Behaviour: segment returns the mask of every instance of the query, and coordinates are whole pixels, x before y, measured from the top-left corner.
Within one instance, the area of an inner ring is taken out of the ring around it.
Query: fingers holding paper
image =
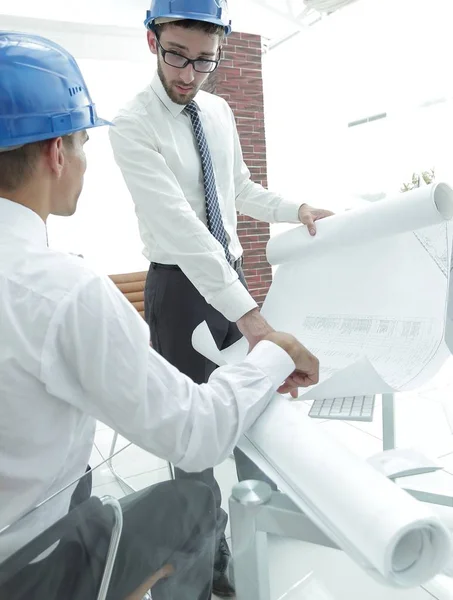
[[[293,398],[297,398],[297,391],[299,387],[308,387],[319,382],[319,360],[308,350],[293,336],[289,334],[277,332],[272,332],[264,338],[278,345],[289,354],[295,364],[295,369],[278,390],[281,394],[290,393]]]
[[[277,391],[281,394],[285,394],[290,393],[291,396],[296,399],[298,396],[298,388],[302,387],[306,388],[316,384],[318,381],[318,376],[313,380],[305,373],[296,371],[286,379],[284,383]]]
[[[302,204],[299,209],[299,214],[298,212],[299,219],[302,224],[306,225],[311,236],[314,236],[316,233],[316,227],[315,222],[322,219],[333,215],[334,213],[328,210],[324,209],[318,209],[311,206],[307,204]]]

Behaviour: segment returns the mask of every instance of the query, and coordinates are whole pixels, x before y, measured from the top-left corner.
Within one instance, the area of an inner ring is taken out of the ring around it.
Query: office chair
[[[70,511],[70,512],[10,556],[0,565],[0,587],[24,570],[34,560],[57,543],[83,520],[97,518],[103,521],[106,511],[111,511],[113,518],[113,526],[104,569],[100,586],[96,598],[89,598],[85,600],[102,600],[106,599],[115,561],[123,525],[123,517],[119,501],[112,497],[106,495],[102,499],[93,496]],[[3,529],[2,533],[6,532],[16,524],[15,523]],[[50,503],[55,496],[45,502]],[[39,508],[34,510],[38,512]]]

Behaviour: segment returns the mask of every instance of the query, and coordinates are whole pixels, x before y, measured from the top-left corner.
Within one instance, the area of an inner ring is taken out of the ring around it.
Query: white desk
[[[307,557],[323,555],[326,569],[337,570],[337,578],[341,579],[341,571],[334,565],[348,564],[348,572],[354,573],[352,581],[359,594],[356,599],[378,600],[451,600],[453,596],[453,580],[446,580],[445,591],[442,584],[436,581],[416,590],[396,590],[377,583],[332,543],[330,539],[313,524],[292,502],[286,495],[271,491],[268,485],[261,482],[253,482],[252,489],[247,481],[234,487],[230,501],[230,517],[234,562],[235,581],[238,600],[277,600],[283,596],[276,591],[271,584],[269,571],[271,547],[276,547],[297,550],[301,568],[292,567],[295,579],[286,589],[301,579],[306,568]],[[400,478],[394,482],[419,500],[453,508],[453,476],[441,471],[420,475]],[[383,450],[389,450],[395,448],[395,415],[394,396],[386,393],[382,398],[383,436]],[[351,588],[344,583],[342,590],[336,584],[336,594],[332,600],[356,600]],[[298,600],[297,589],[287,600]],[[282,561],[283,568],[293,563]],[[301,589],[301,599],[306,600]],[[310,552],[302,552],[308,548]]]
[[[396,480],[399,485],[420,501],[451,507],[453,507],[453,477],[449,474],[442,471],[435,472],[401,478]],[[395,399],[393,394],[382,394],[383,445],[383,451],[394,449],[396,444],[395,439],[396,432],[395,417]]]
[[[244,482],[234,487],[229,505],[234,563],[234,574],[237,600],[312,600],[311,596],[304,595],[303,585],[287,596],[283,595],[312,571],[332,594],[332,599],[321,596],[319,600],[450,600],[453,596],[453,580],[437,578],[420,588],[405,590],[398,590],[377,582],[360,568],[303,514],[285,494],[271,491],[268,485],[262,482]]]

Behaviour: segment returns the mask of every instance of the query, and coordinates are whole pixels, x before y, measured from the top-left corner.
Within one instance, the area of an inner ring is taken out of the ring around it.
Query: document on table
[[[449,355],[449,348],[453,348],[453,309],[449,297],[452,242],[453,192],[445,183],[422,188],[317,222],[318,234],[313,240],[304,227],[298,227],[272,239],[267,248],[269,262],[278,267],[262,311],[275,329],[292,333],[320,359],[321,371],[320,383],[301,396],[308,399],[391,392],[416,387],[432,377]],[[452,551],[450,535],[431,506],[418,502],[376,470],[340,444],[301,411],[298,404],[277,396],[239,443],[242,449],[295,503],[321,529],[369,573],[396,587],[415,587],[427,581],[443,569]],[[249,347],[244,339],[225,351],[219,352],[207,326],[204,322],[193,333],[193,346],[218,365],[237,362],[245,357]]]

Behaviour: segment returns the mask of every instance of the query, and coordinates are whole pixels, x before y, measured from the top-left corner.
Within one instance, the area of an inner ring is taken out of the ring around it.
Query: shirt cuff
[[[263,340],[257,344],[247,357],[245,362],[250,362],[255,366],[262,370],[272,381],[275,389],[278,389],[286,379],[295,369],[295,364],[287,352],[274,343],[267,340]]]
[[[290,223],[300,223],[299,216],[299,209],[302,203],[298,204],[292,203],[282,198],[282,200],[280,204],[276,210],[276,221],[283,223],[283,222]]]
[[[242,283],[238,279],[214,298],[210,302],[214,308],[224,315],[230,322],[236,322],[247,313],[258,306]]]

